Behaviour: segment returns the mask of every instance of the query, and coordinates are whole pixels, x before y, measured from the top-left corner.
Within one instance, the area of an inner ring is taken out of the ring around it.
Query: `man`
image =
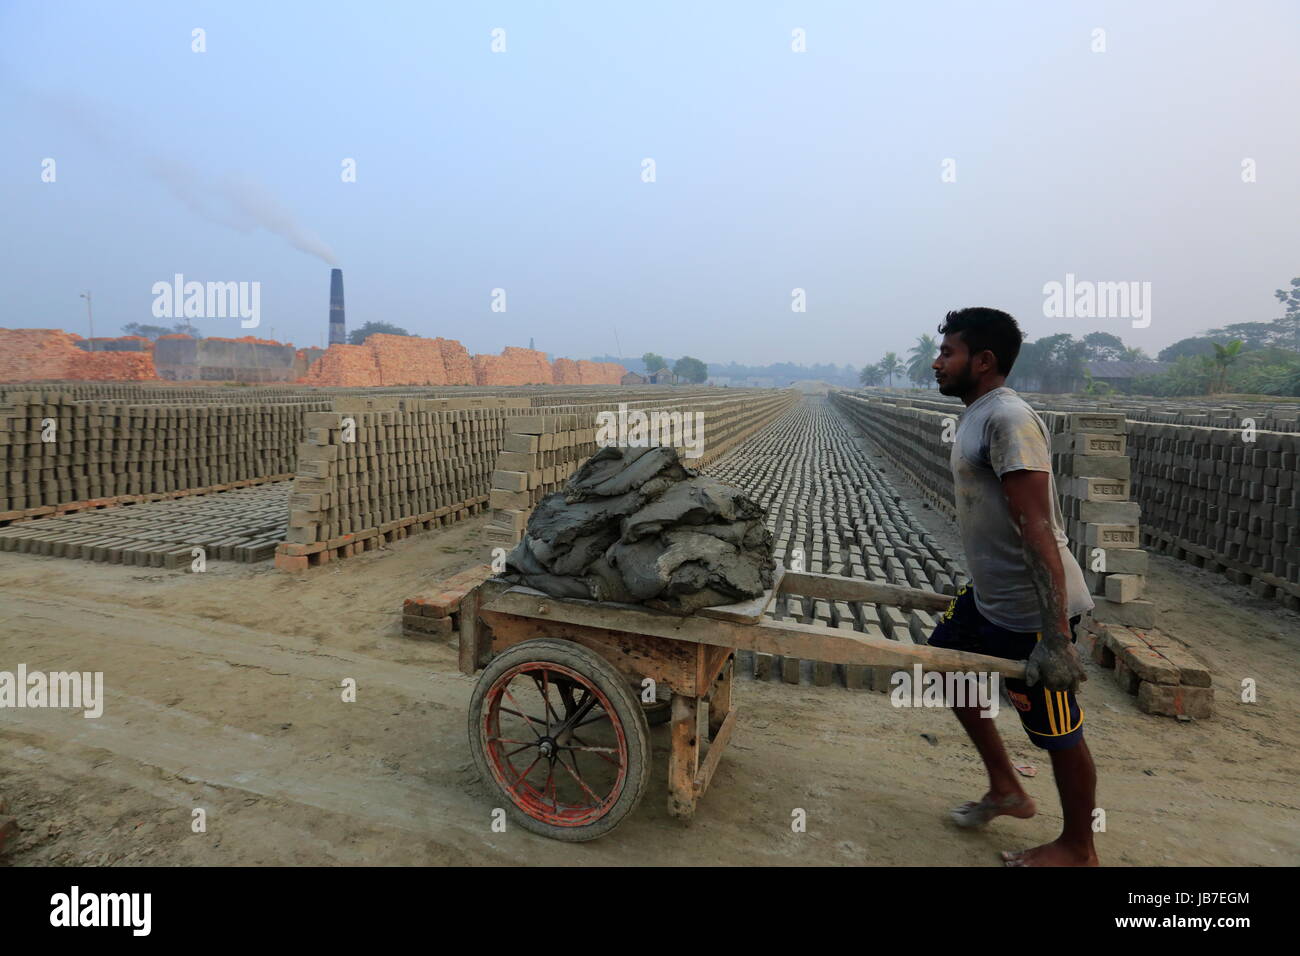
[[[1005,864],[1015,866],[1097,866],[1091,826],[1095,800],[1095,768],[1083,735],[1083,714],[1076,699],[1078,683],[1087,679],[1072,640],[1079,615],[1093,607],[1081,570],[1070,552],[1052,474],[1049,435],[1040,417],[1005,382],[1021,347],[1022,334],[1013,316],[991,308],[969,308],[947,313],[939,355],[932,365],[941,393],[959,397],[967,407],[957,429],[951,457],[958,520],[972,582],[961,589],[936,627],[929,644],[1028,662],[1025,682],[1008,678],[1004,684],[1032,743],[1049,752],[1064,815],[1064,830],[1055,841],[1031,849],[1002,853]],[[982,799],[952,810],[953,820],[962,828],[978,828],[997,816],[1033,817],[1036,805],[1020,784],[992,719],[981,718],[978,707],[952,708],[983,759],[990,787]]]

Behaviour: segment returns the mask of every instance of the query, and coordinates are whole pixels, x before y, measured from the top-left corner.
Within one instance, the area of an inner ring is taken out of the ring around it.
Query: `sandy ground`
[[[477,776],[467,745],[466,712],[473,682],[457,673],[453,645],[406,640],[398,627],[400,601],[442,575],[487,559],[483,517],[300,575],[214,562],[206,574],[166,573],[28,555],[0,554],[0,669],[104,671],[107,702],[99,720],[62,710],[0,710],[0,792],[24,829],[4,860],[8,864],[914,864],[997,865],[997,851],[1049,840],[1061,824],[1048,761],[1025,740],[1009,707],[997,718],[1013,754],[1041,768],[1027,783],[1041,810],[1029,821],[998,820],[984,833],[961,833],[945,820],[948,807],[984,792],[979,759],[946,711],[893,709],[884,694],[741,681],[738,730],[709,792],[689,827],[668,817],[665,807],[666,732],[655,728],[653,788],[638,810],[614,835],[593,843],[565,846],[513,828],[494,834],[490,811],[501,802]],[[1300,864],[1300,797],[1297,652],[1300,618],[1188,565],[1156,556],[1150,585],[1165,625],[1213,666],[1220,713],[1212,720],[1187,724],[1141,714],[1104,671],[1091,667],[1083,698],[1108,826],[1097,845],[1103,863],[1114,865]],[[947,520],[923,507],[900,481],[900,492],[935,531],[952,532]],[[1237,703],[1246,676],[1258,681],[1259,703]],[[342,701],[343,679],[356,679],[357,702]],[[795,809],[807,811],[806,833],[790,828]],[[206,811],[207,831],[191,831],[195,808]]]

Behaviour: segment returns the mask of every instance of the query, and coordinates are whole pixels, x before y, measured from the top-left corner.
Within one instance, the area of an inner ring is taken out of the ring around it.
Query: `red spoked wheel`
[[[480,677],[470,704],[469,741],[481,774],[502,795],[511,818],[530,831],[556,839],[575,842],[593,839],[610,832],[634,809],[647,785],[650,764],[648,727],[639,701],[624,677],[600,656],[580,645],[560,640],[538,639],[516,645],[494,659]]]

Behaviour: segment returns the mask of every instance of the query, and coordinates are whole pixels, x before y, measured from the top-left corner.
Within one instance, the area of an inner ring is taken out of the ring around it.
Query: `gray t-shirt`
[[[979,611],[993,624],[1018,632],[1035,632],[1043,629],[1039,601],[1022,548],[1022,534],[1011,518],[1000,480],[1005,474],[1019,470],[1043,471],[1049,474],[1053,532],[1060,547],[1067,594],[1067,615],[1072,617],[1094,607],[1080,568],[1070,551],[1052,471],[1049,434],[1040,417],[1013,389],[1003,386],[982,395],[961,414],[951,455],[958,521]]]

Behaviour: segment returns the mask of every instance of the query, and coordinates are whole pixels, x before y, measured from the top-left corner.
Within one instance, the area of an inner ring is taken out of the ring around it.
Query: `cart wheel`
[[[511,817],[530,832],[569,842],[589,841],[612,831],[636,806],[647,787],[650,765],[649,732],[642,706],[623,676],[601,657],[580,645],[561,640],[537,639],[518,643],[493,659],[479,679],[469,706],[469,741],[479,772],[505,796]]]

